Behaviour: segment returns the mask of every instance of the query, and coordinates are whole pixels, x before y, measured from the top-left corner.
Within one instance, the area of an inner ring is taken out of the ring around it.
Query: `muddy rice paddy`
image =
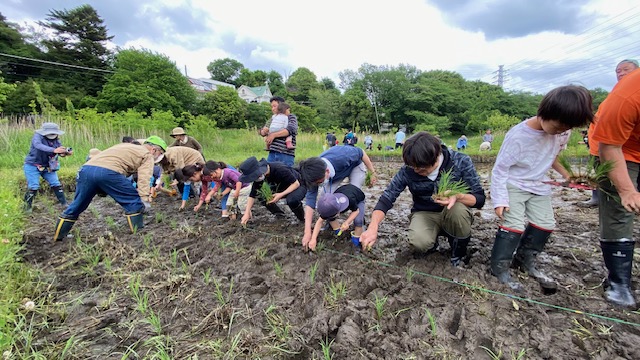
[[[558,226],[539,262],[559,283],[558,293],[544,296],[536,282],[519,272],[526,291],[515,298],[488,273],[489,258],[497,224],[488,200],[484,209],[475,212],[469,264],[457,269],[449,265],[448,242],[443,238],[438,252],[418,259],[411,254],[406,238],[410,205],[409,192],[404,192],[381,226],[377,245],[369,254],[354,249],[347,237],[337,238],[324,233],[317,253],[303,252],[300,243],[302,227],[289,211],[286,220],[277,220],[258,204],[254,208],[254,218],[246,229],[221,218],[215,203],[197,213],[178,211],[179,199],[159,195],[142,231],[130,235],[121,208],[109,198],[96,198],[74,227],[73,236],[55,243],[50,240],[59,210],[40,198],[24,234],[24,260],[41,271],[42,291],[31,314],[35,327],[33,347],[62,347],[71,344],[67,357],[82,359],[158,358],[193,359],[398,359],[488,359],[492,358],[519,359],[640,359],[640,313],[613,307],[603,300],[601,284],[606,274],[598,244],[597,209],[586,209],[574,205],[589,198],[590,193],[556,187],[553,200]],[[381,182],[366,191],[368,214],[400,163],[376,163]],[[487,192],[490,165],[477,164]],[[635,256],[633,289],[638,289],[639,257]]]

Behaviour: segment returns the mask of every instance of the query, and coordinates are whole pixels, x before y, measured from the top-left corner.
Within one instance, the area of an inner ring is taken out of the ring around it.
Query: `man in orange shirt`
[[[606,299],[616,305],[635,308],[636,303],[631,290],[631,275],[634,249],[633,228],[635,214],[640,212],[640,192],[638,192],[638,184],[640,169],[640,71],[632,71],[619,82],[601,105],[593,131],[592,139],[599,144],[599,153],[600,161],[614,161],[614,167],[608,175],[608,179],[600,183],[601,194],[599,201],[600,242],[605,265],[609,271],[608,278],[609,286],[605,293]]]
[[[625,76],[632,71],[639,68],[638,61],[633,59],[626,59],[621,61],[620,61],[616,67],[616,76],[618,82]],[[588,137],[587,143],[590,150],[590,154],[597,157],[599,153],[598,143],[592,140],[592,138],[594,123],[592,123],[588,131]],[[600,192],[596,189],[592,191],[592,198],[586,201],[579,204],[578,205],[586,207],[594,207],[598,206],[599,193]]]

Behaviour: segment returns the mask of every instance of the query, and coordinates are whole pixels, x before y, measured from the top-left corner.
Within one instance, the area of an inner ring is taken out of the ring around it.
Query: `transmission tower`
[[[507,79],[507,76],[508,70],[504,69],[504,65],[499,65],[499,66],[498,70],[493,74],[495,74],[493,78],[494,79],[494,83],[504,89],[504,85]]]

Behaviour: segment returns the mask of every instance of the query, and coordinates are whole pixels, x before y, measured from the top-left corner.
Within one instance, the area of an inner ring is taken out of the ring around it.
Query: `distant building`
[[[268,86],[268,85],[256,87],[249,87],[242,84],[237,90],[238,95],[244,100],[249,103],[253,102],[256,103],[269,102],[270,98],[273,96]]]
[[[197,79],[188,77],[187,79],[191,85],[198,93],[202,97],[208,92],[217,90],[220,86],[226,86],[235,89],[234,85],[215,80],[202,78]]]

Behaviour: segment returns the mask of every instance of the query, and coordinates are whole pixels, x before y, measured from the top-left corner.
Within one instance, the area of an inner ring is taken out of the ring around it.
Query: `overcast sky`
[[[329,77],[338,84],[338,72],[348,69],[355,70],[364,63],[379,65],[409,64],[426,71],[438,69],[456,71],[468,79],[496,83],[498,66],[505,65],[505,89],[545,93],[553,87],[573,83],[591,88],[600,87],[608,91],[615,85],[615,65],[624,58],[640,58],[640,8],[638,0],[329,0],[315,2],[296,0],[273,1],[241,0],[115,0],[89,1],[62,0],[4,0],[0,11],[9,21],[22,24],[44,19],[49,10],[71,9],[85,3],[92,5],[103,19],[116,46],[144,48],[163,53],[175,61],[178,68],[192,77],[209,77],[206,67],[212,60],[228,57],[236,59],[250,70],[276,70],[286,77],[298,67],[307,67],[320,78]]]

